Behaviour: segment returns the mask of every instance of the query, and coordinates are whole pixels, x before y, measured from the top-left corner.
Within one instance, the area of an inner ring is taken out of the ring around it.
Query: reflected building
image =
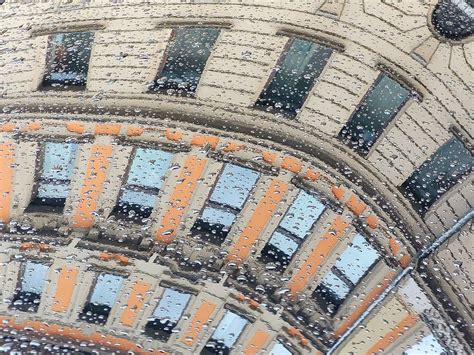
[[[473,160],[473,5],[467,0],[430,2],[280,1],[64,1],[24,4],[9,0],[1,2],[0,77],[0,350],[78,353],[235,354],[471,354],[473,350],[472,313]]]

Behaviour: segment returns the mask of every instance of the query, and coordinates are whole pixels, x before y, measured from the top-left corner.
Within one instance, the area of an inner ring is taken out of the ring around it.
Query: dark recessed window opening
[[[372,266],[376,263],[380,256],[378,252],[373,248],[361,234],[357,234],[354,238],[350,245],[342,254],[337,262],[325,276],[313,293],[313,298],[320,306],[323,310],[332,315],[334,315],[347,297],[355,288],[360,281],[367,273]]]
[[[193,95],[197,87],[203,71],[211,52],[213,46],[220,32],[220,28],[200,27],[186,27],[182,28],[173,29],[171,41],[165,54],[164,63],[149,91],[164,91],[170,94],[187,95]]]
[[[84,89],[86,85],[94,33],[90,32],[73,32],[69,33],[64,33],[54,34],[49,36],[45,75],[43,79],[42,86],[46,88],[64,89],[75,88]]]
[[[70,189],[70,185],[78,149],[78,144],[72,143],[65,143],[47,142],[42,147],[40,155],[40,169],[36,181],[36,185],[27,212],[33,212],[37,210],[46,210],[52,212],[62,212]]]
[[[19,285],[13,297],[10,307],[11,308],[27,312],[37,312],[40,302],[41,295],[43,290],[49,266],[40,263],[29,261],[27,260],[20,275]]]
[[[401,190],[407,197],[415,208],[422,214],[426,212],[441,196],[457,183],[465,176],[472,172],[474,165],[474,158],[470,151],[466,148],[460,140],[455,137],[453,137],[436,151],[430,159],[425,162],[417,169],[413,173],[401,186]]]
[[[253,170],[236,165],[227,163],[224,168],[200,216],[196,221],[191,230],[192,235],[213,244],[220,245],[224,242],[236,217],[243,207],[252,189],[261,174]]]
[[[105,273],[99,275],[89,299],[84,306],[82,311],[79,315],[79,319],[92,324],[98,324],[102,325],[106,323],[111,309],[115,303],[119,292],[122,286],[124,278],[123,277]]]
[[[166,342],[169,338],[185,310],[192,295],[170,288],[166,288],[155,310],[145,326],[145,334],[156,339]]]
[[[243,317],[233,312],[228,310],[222,319],[211,337],[201,352],[201,355],[212,355],[216,354],[223,355],[228,355],[247,324],[250,322]]]
[[[289,264],[300,245],[305,239],[313,226],[325,210],[325,206],[313,195],[304,191],[300,191],[296,199],[286,213],[284,217],[268,242],[264,247],[260,256],[260,261],[267,263],[274,263],[277,270],[283,270]]]
[[[172,155],[171,153],[155,149],[137,148],[135,152],[126,177],[126,182],[122,187],[118,200],[111,214],[118,219],[124,220],[139,224],[145,223],[152,212],[155,206],[158,194],[171,163]]]
[[[296,116],[303,105],[309,92],[313,86],[315,81],[320,75],[327,63],[333,50],[319,44],[301,39],[296,38],[290,40],[288,49],[281,58],[273,76],[255,104],[258,107],[263,107],[274,112],[279,112],[291,116]]]
[[[431,21],[435,31],[444,38],[455,41],[459,41],[465,39],[474,34],[474,0],[440,0],[435,6],[432,14]]]
[[[359,106],[339,133],[339,138],[361,155],[367,155],[372,146],[380,136],[386,127],[408,100],[410,96],[410,91],[383,73],[377,80],[374,85],[368,92]]]

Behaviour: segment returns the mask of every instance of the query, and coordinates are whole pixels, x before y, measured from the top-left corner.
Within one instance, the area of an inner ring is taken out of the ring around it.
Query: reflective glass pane
[[[89,302],[97,305],[105,305],[109,307],[112,307],[116,299],[123,282],[123,277],[110,274],[102,274],[98,276],[92,295]]]
[[[120,201],[125,203],[137,205],[145,207],[154,208],[157,196],[156,195],[145,192],[129,190],[130,189],[124,189]]]
[[[350,290],[350,288],[338,277],[331,271],[329,271],[325,276],[321,282],[323,284],[334,293],[334,295],[338,298],[342,300],[349,294]]]
[[[179,28],[174,30],[174,37],[168,47],[166,61],[163,68],[157,77],[156,82],[152,90],[182,89],[186,92],[193,92],[195,91],[213,46],[220,32],[219,28],[193,27]]]
[[[37,294],[41,294],[43,290],[44,285],[49,267],[45,265],[38,263],[27,261],[25,267],[24,272],[22,276],[21,283],[21,291],[25,292],[29,292]]]
[[[254,170],[231,164],[226,164],[220,177],[214,189],[210,198],[211,201],[230,206],[240,210],[257,180],[260,174]]]
[[[77,144],[71,143],[63,143],[47,142],[44,146],[44,158],[42,168],[41,177],[44,179],[68,180],[71,178],[75,162],[78,146]]]
[[[292,355],[292,354],[284,345],[279,342],[273,346],[273,347],[270,352],[270,355]]]
[[[234,213],[228,212],[221,208],[206,207],[203,212],[201,219],[207,222],[212,225],[218,224],[222,225],[226,227],[230,227],[235,219],[236,217]]]
[[[167,288],[164,292],[162,297],[160,300],[158,305],[153,314],[153,317],[157,318],[163,321],[167,321],[171,323],[177,323],[181,317],[190,299],[191,295],[183,292],[180,292],[170,288]]]
[[[404,355],[436,355],[447,354],[446,350],[442,347],[436,338],[431,334],[426,336],[413,346],[408,349],[404,352]]]
[[[246,319],[231,311],[227,311],[217,327],[213,334],[212,339],[224,345],[228,348],[232,347],[242,332],[245,327],[248,323]]]
[[[46,72],[43,81],[43,86],[53,86],[59,88],[65,88],[69,86],[85,86],[87,79],[88,70],[94,33],[90,32],[73,32],[71,33],[62,33],[51,35],[49,39],[47,60],[46,67]]]
[[[275,232],[274,232],[271,238],[268,243],[284,253],[288,258],[291,258],[296,251],[298,247],[298,245],[295,241],[281,233],[277,231]]]
[[[298,111],[302,106],[308,93],[312,87],[315,80],[320,75],[326,64],[332,52],[331,49],[312,42],[300,39],[294,39],[291,43],[277,71],[269,84],[261,94],[255,105],[265,107],[269,106],[278,111],[284,112],[290,115],[296,115]]]
[[[354,238],[350,245],[344,252],[336,263],[336,267],[354,284],[358,283],[360,279],[371,266],[376,262],[379,257],[378,253],[366,240],[362,235],[358,234]]]
[[[37,196],[39,198],[50,199],[57,198],[66,199],[68,195],[70,189],[69,182],[65,183],[51,182],[52,183],[44,182],[40,182],[38,187]]]
[[[325,207],[316,197],[304,191],[300,191],[296,199],[286,213],[280,224],[280,226],[298,237],[304,239],[312,226],[322,213],[324,211]]]
[[[127,184],[132,185],[137,185],[154,188],[161,188],[163,178],[166,174],[170,166],[172,155],[171,153],[160,150],[153,149],[137,148],[133,161],[131,165],[127,180]]]
[[[414,206],[421,212],[425,212],[442,195],[458,182],[464,176],[468,174],[473,170],[474,164],[474,158],[462,143],[457,138],[453,137],[436,151],[433,156],[419,167],[403,184],[401,188],[411,201]]]
[[[379,79],[370,90],[360,105],[340,132],[339,137],[344,140],[354,149],[362,154],[367,154],[371,147],[381,134],[387,125],[394,117],[410,95],[410,91],[406,89],[398,83],[385,75],[381,75]]]

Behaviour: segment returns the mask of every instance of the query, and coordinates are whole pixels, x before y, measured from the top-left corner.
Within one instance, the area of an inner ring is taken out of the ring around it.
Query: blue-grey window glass
[[[79,316],[79,319],[84,320],[90,323],[99,324],[105,324],[111,309],[115,303],[119,292],[122,286],[124,279],[123,277],[107,273],[99,274],[89,299]]]
[[[31,312],[36,312],[39,305],[42,292],[44,288],[48,270],[49,270],[49,266],[37,262],[27,261],[24,266],[20,276],[20,282],[12,300],[11,307],[19,310]]]
[[[78,149],[78,145],[74,143],[64,143],[46,142],[42,148],[42,155],[40,172],[37,181],[37,188],[34,196],[31,202],[32,205],[43,205],[50,206],[61,209],[64,205],[70,189],[70,185]]]
[[[317,197],[305,191],[301,190],[298,194],[295,200],[287,211],[284,217],[266,245],[262,250],[260,260],[266,263],[275,261],[277,269],[283,269],[288,265],[299,246],[308,234],[312,227],[319,218],[325,209],[325,205],[319,201]]]
[[[256,102],[256,106],[265,107],[273,111],[280,112],[293,116],[297,114],[303,105],[304,102],[315,81],[319,76],[327,63],[332,51],[331,49],[310,41],[295,38],[291,40],[288,48],[281,60],[281,62],[273,77]]]
[[[202,239],[214,244],[221,245],[225,239],[238,214],[243,207],[253,187],[259,178],[260,174],[252,169],[246,168],[230,163],[226,163],[204,208],[202,213],[194,225],[191,231],[193,236],[198,236]]]
[[[435,337],[431,334],[429,334],[421,339],[421,340],[414,345],[407,349],[403,354],[406,355],[423,355],[421,354],[430,355],[444,355],[448,353]]]
[[[424,163],[402,184],[401,189],[411,202],[416,209],[421,213],[426,212],[435,201],[439,199],[442,195],[472,171],[474,166],[474,158],[470,151],[465,147],[459,139],[453,137],[436,151],[431,158]]]
[[[431,20],[434,30],[440,35],[450,40],[459,41],[474,35],[474,1],[470,0],[439,0],[435,6],[431,16]]]
[[[135,222],[140,223],[150,216],[153,209],[156,203],[157,196],[162,185],[165,176],[171,164],[172,154],[164,151],[155,149],[137,148],[134,155],[125,183],[122,187],[119,199],[112,213],[117,217]]]
[[[145,329],[146,335],[165,341],[168,339],[179,320],[183,314],[186,307],[191,297],[191,295],[187,293],[170,288],[166,288],[158,304],[151,317],[147,323]]]
[[[377,80],[374,85],[366,95],[359,106],[339,133],[339,138],[358,152],[363,155],[367,154],[372,146],[382,133],[385,128],[394,117],[409,98],[411,92],[386,75],[382,74]]]
[[[219,323],[211,338],[206,345],[201,354],[228,354],[247,324],[249,323],[248,320],[237,314],[231,311],[226,311],[225,315]]]
[[[316,289],[313,294],[313,298],[319,303],[322,308],[330,314],[334,314],[346,298],[349,293],[354,289],[361,279],[368,271],[372,265],[376,263],[380,256],[379,254],[361,234],[357,234],[332,268],[328,271],[323,279]]]
[[[46,62],[46,69],[42,85],[45,87],[54,87],[60,89],[66,89],[70,87],[85,87],[87,80],[88,70],[94,33],[90,32],[72,32],[70,33],[62,33],[51,35],[49,38]]]
[[[278,342],[272,347],[272,348],[269,355],[292,355],[292,352],[285,347],[282,343]]]
[[[172,38],[167,50],[163,67],[159,73],[151,88],[155,91],[165,90],[170,93],[183,94],[191,94],[195,92],[201,76],[214,44],[220,32],[220,29],[207,27],[185,27],[172,30]]]

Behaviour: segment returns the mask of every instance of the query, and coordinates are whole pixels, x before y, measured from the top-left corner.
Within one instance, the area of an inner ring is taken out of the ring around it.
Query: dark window
[[[201,353],[202,355],[221,354],[226,355],[230,353],[230,351],[247,324],[249,323],[248,320],[237,314],[231,311],[227,311],[217,327],[212,336],[204,348]]]
[[[167,341],[172,332],[183,313],[191,297],[190,294],[175,290],[167,287],[151,318],[147,323],[145,327],[145,333],[149,336],[163,341]]]
[[[201,216],[198,218],[191,231],[193,236],[198,236],[202,239],[214,244],[219,245],[223,243],[237,215],[241,210],[260,174],[254,170],[227,163],[224,168],[208,201],[205,206]]]
[[[435,6],[431,19],[434,29],[442,36],[450,40],[459,41],[457,40],[462,40],[474,34],[474,0],[440,0]]]
[[[370,149],[382,133],[386,127],[406,102],[410,96],[410,91],[386,75],[382,74],[377,80],[375,84],[369,91],[364,98],[362,102],[339,133],[339,138],[358,152],[363,155],[367,155]]]
[[[260,96],[255,105],[263,107],[275,112],[280,112],[294,117],[302,107],[305,100],[315,81],[319,76],[327,63],[332,51],[331,49],[309,41],[295,38],[290,40],[288,50],[285,52],[280,60],[280,64],[271,80]]]
[[[336,263],[332,268],[325,276],[314,292],[313,297],[320,305],[324,310],[331,314],[335,313],[346,298],[348,294],[352,291],[369,270],[376,262],[379,258],[379,254],[367,241],[362,235],[358,234],[354,238],[350,245],[344,252]]]
[[[199,81],[214,44],[220,32],[219,28],[197,27],[185,27],[183,28],[173,29],[171,41],[168,47],[162,68],[158,74],[153,85],[150,89],[153,91],[165,91],[171,94],[179,94],[184,95],[189,94],[193,94],[196,90]]]
[[[111,309],[115,303],[123,282],[123,277],[105,273],[99,275],[96,282],[93,290],[81,313],[79,315],[79,319],[94,324],[105,324],[108,318]]]
[[[299,246],[305,239],[315,222],[319,219],[325,208],[325,206],[313,195],[304,191],[300,191],[296,199],[286,213],[284,217],[268,242],[262,250],[260,260],[265,263],[274,262],[276,269],[280,270],[284,268],[288,265]]]
[[[10,307],[18,310],[32,312],[37,312],[39,305],[41,296],[44,286],[49,266],[40,263],[29,261],[27,261],[24,266],[20,276],[20,280],[19,285],[13,298]]]
[[[66,89],[73,87],[85,88],[87,80],[88,70],[92,44],[94,35],[92,32],[72,32],[70,33],[62,33],[50,35],[49,39],[45,74],[42,82],[43,87],[52,87],[60,89]]]
[[[78,147],[76,143],[63,143],[47,142],[42,146],[41,153],[41,164],[40,171],[37,178],[36,186],[28,211],[35,211],[35,206],[48,207],[55,212],[61,212],[63,208],[70,189],[71,178],[75,164]]]
[[[133,157],[125,183],[121,190],[120,196],[112,212],[113,216],[136,223],[143,223],[151,214],[153,209],[164,178],[169,168],[171,162],[172,154],[164,151],[153,149],[137,148]]]
[[[436,151],[433,156],[419,167],[402,185],[401,189],[411,202],[416,209],[421,213],[426,212],[433,203],[437,200],[463,177],[472,171],[474,164],[473,156],[469,151],[457,138],[453,137]]]

